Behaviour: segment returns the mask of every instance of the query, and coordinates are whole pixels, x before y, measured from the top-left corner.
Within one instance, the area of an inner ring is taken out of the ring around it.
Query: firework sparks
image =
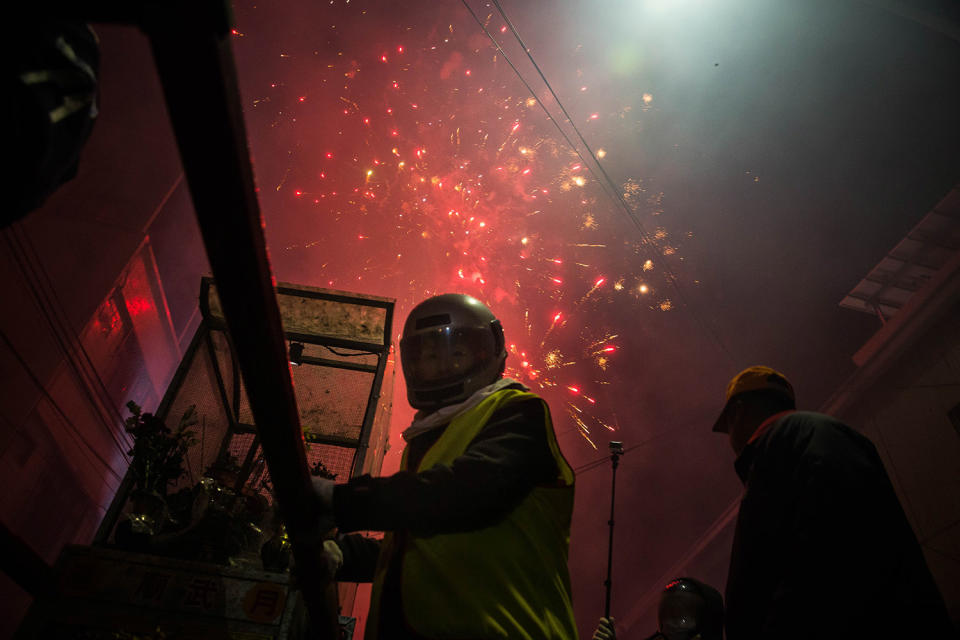
[[[275,188],[260,193],[268,224],[280,218],[300,236],[283,242],[278,259],[305,284],[361,290],[398,298],[398,315],[428,295],[444,291],[466,292],[489,304],[502,319],[510,340],[507,373],[565,403],[573,395],[579,406],[567,412],[585,442],[595,449],[589,430],[595,427],[613,431],[595,392],[615,378],[622,346],[614,332],[602,331],[628,303],[632,313],[672,310],[673,304],[666,297],[651,305],[649,293],[665,284],[653,261],[667,251],[677,252],[679,235],[658,224],[652,247],[636,234],[625,244],[626,229],[615,202],[606,196],[590,166],[609,155],[602,147],[584,160],[565,144],[556,127],[468,15],[435,17],[432,22],[400,19],[395,25],[351,3],[315,5],[316,24],[332,25],[312,36],[277,43],[261,36],[253,3],[236,5],[239,30],[233,34],[238,56],[266,60],[264,76],[251,76],[253,107],[246,116],[259,176]],[[576,96],[577,118],[591,133],[619,125],[632,105],[600,105],[588,79]],[[664,211],[663,194],[636,178],[619,187],[635,215],[658,215]],[[643,94],[632,115],[653,106],[653,95]]]

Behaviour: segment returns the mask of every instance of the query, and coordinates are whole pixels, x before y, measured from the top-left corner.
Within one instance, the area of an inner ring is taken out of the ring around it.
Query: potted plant
[[[167,490],[185,473],[183,463],[188,450],[197,441],[192,428],[197,422],[193,405],[186,410],[175,430],[168,428],[163,421],[150,413],[144,413],[138,405],[131,401],[126,404],[132,415],[125,421],[125,430],[133,436],[134,444],[127,454],[132,455],[130,470],[134,484],[130,499],[131,503],[130,519],[135,533],[151,536],[157,533],[167,517]]]

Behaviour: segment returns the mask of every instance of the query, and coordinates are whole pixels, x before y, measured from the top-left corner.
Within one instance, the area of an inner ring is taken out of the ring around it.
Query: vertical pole
[[[614,441],[610,443],[612,470],[611,496],[610,517],[608,521],[609,531],[607,573],[605,583],[605,602],[604,617],[610,619],[611,590],[612,586],[612,566],[613,548],[616,474],[619,463],[619,457],[623,454],[622,443]]]

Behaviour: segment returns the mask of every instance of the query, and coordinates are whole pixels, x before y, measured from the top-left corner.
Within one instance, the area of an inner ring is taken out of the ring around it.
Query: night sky
[[[274,265],[280,280],[397,297],[400,318],[421,298],[444,291],[466,292],[488,303],[503,320],[510,349],[507,372],[543,394],[550,403],[565,456],[581,470],[571,552],[577,615],[584,636],[602,611],[609,477],[603,454],[610,438],[626,442],[620,477],[614,604],[628,638],[649,633],[653,619],[632,609],[739,494],[726,441],[708,432],[729,376],[759,361],[782,369],[794,381],[802,407],[815,408],[852,370],[850,356],[879,325],[877,319],[837,307],[839,301],[959,177],[960,47],[949,37],[866,2],[509,2],[502,6],[591,150],[580,139],[493,4],[365,2],[333,3],[236,4],[235,49],[255,166]],[[727,547],[719,540],[688,570],[722,587]],[[390,468],[396,467],[401,442],[395,436],[410,416],[398,394]]]
[[[399,301],[395,334],[411,305],[434,293],[457,291],[477,296],[502,319],[509,347],[508,372],[548,400],[564,454],[579,472],[570,559],[578,623],[587,638],[602,612],[609,500],[608,440],[622,440],[627,450],[619,471],[614,608],[625,639],[647,637],[655,622],[649,594],[740,494],[728,443],[710,431],[731,375],[758,362],[781,369],[794,382],[800,407],[815,409],[854,370],[850,357],[879,326],[877,318],[838,307],[839,301],[960,178],[960,44],[943,19],[917,20],[939,2],[636,0],[503,2],[502,7],[560,99],[552,96],[496,6],[482,2],[238,1],[233,41],[251,149],[273,267],[278,280],[393,297]],[[721,535],[685,570],[722,589],[730,540]],[[399,463],[400,431],[412,417],[398,378],[388,471]],[[561,112],[561,102],[586,144]]]

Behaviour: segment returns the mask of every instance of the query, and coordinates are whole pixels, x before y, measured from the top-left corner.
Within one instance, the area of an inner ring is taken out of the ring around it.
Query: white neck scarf
[[[495,382],[478,390],[467,399],[460,403],[443,407],[437,411],[424,415],[420,411],[416,414],[410,426],[402,432],[403,439],[408,442],[415,437],[436,428],[447,424],[460,414],[474,407],[492,394],[509,386],[518,385],[526,392],[529,388],[512,378],[501,378]]]

